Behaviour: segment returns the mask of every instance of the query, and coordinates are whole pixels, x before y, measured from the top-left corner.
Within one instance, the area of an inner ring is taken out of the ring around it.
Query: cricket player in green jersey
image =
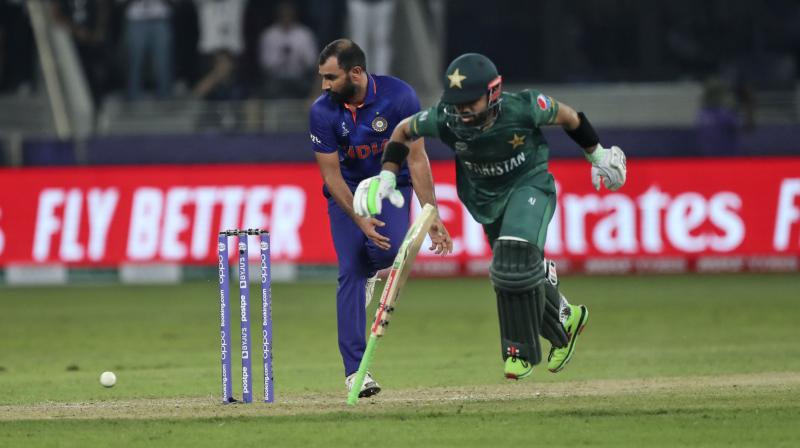
[[[444,77],[445,90],[438,104],[409,117],[398,124],[384,150],[381,173],[360,183],[354,196],[354,210],[363,217],[380,213],[383,199],[395,195],[395,174],[408,155],[410,143],[420,137],[438,138],[455,152],[458,195],[475,220],[482,224],[493,251],[489,274],[496,293],[505,376],[511,379],[525,379],[541,360],[540,334],[552,344],[546,364],[551,372],[561,371],[572,357],[579,334],[588,321],[588,311],[585,305],[571,305],[561,293],[554,263],[543,258],[547,228],[556,208],[556,191],[553,177],[548,171],[549,148],[540,127],[554,125],[561,126],[584,151],[585,158],[591,163],[591,181],[598,191],[602,184],[612,191],[624,185],[626,178],[626,158],[621,149],[615,146],[604,148],[586,116],[567,105],[534,90],[512,93],[502,92],[502,80],[491,60],[481,54],[469,53],[456,58],[449,66]]]

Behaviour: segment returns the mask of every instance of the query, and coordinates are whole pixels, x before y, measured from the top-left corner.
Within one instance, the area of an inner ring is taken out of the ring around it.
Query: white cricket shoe
[[[365,295],[366,299],[365,304],[365,308],[369,308],[368,307],[373,298],[376,283],[380,281],[378,277],[377,271],[374,276],[367,279],[365,287]]]
[[[370,373],[368,371],[365,375],[363,383],[359,394],[359,398],[363,398],[372,396],[378,394],[381,390],[380,385],[372,378]],[[357,372],[346,377],[345,384],[349,393],[352,389],[355,379]]]

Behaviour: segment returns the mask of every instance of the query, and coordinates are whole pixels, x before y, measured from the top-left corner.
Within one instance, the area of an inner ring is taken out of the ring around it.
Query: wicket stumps
[[[220,299],[220,323],[222,382],[222,395],[223,403],[232,403],[237,401],[233,396],[231,377],[231,336],[229,320],[230,304],[228,277],[230,273],[229,266],[228,242],[230,237],[236,237],[238,250],[237,279],[239,285],[242,379],[242,403],[252,403],[252,376],[251,351],[252,343],[250,329],[249,256],[248,236],[258,236],[260,252],[259,262],[261,283],[262,313],[262,336],[264,387],[264,402],[270,403],[274,401],[272,369],[272,337],[270,240],[268,231],[257,229],[239,230],[239,229],[219,231],[218,244],[218,268]]]

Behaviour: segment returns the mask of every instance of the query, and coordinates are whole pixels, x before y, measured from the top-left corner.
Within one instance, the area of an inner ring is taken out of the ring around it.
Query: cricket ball
[[[116,375],[112,372],[108,371],[104,371],[100,376],[100,383],[105,387],[109,388],[115,385],[116,381]]]

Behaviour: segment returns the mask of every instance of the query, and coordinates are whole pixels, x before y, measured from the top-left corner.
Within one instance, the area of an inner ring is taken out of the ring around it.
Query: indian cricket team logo
[[[468,146],[466,142],[460,141],[458,141],[454,143],[455,150],[460,152],[462,151],[466,151],[468,148]]]
[[[548,110],[552,106],[552,102],[550,98],[540,93],[537,97],[537,104],[540,109],[544,111]]]
[[[373,129],[377,132],[382,132],[386,131],[388,127],[388,123],[386,119],[384,117],[378,116],[372,121],[371,125]]]
[[[260,248],[262,251],[265,250],[269,249],[269,244],[266,242],[262,241],[260,244]]]
[[[218,246],[218,251],[220,252],[224,252],[226,249],[226,245],[223,243],[219,243]]]

